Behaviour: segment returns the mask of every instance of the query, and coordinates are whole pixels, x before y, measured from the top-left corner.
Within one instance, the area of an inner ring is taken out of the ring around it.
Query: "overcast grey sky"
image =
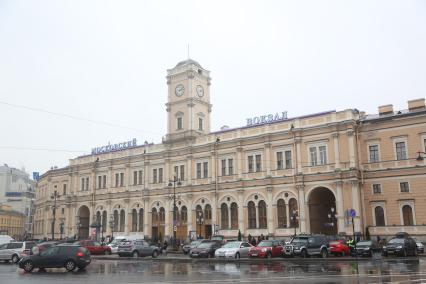
[[[166,71],[187,57],[187,44],[190,43],[190,56],[211,72],[212,130],[217,130],[224,124],[234,127],[243,126],[247,117],[287,110],[290,117],[337,109],[356,108],[375,114],[379,105],[393,103],[396,109],[405,109],[407,100],[426,97],[426,1],[295,1],[93,1],[89,0],[77,1],[36,1],[0,0],[0,162],[19,168],[25,166],[27,170],[44,172],[54,165],[66,167],[69,158],[90,152],[91,147],[129,140],[135,136],[141,144],[145,140],[158,143],[167,130],[165,104],[167,96]],[[114,127],[11,106],[10,103],[125,126],[129,128]],[[55,149],[77,152],[34,150],[36,149]]]

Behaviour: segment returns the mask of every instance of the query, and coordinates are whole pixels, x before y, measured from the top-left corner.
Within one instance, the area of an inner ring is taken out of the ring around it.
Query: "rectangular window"
[[[116,173],[115,176],[115,187],[118,187],[119,185],[119,173]]]
[[[203,119],[201,118],[200,117],[198,121],[199,123],[199,131],[203,131]]]
[[[153,169],[153,183],[157,183],[157,169]]]
[[[98,176],[98,184],[97,188],[100,189],[102,188],[102,176]]]
[[[379,184],[373,184],[373,194],[381,194],[381,185]]]
[[[327,159],[326,146],[319,146],[320,160],[320,165],[324,165],[327,164]]]
[[[409,186],[408,182],[401,182],[400,185],[400,192],[404,193],[409,192]]]
[[[104,175],[103,176],[103,187],[101,187],[105,189],[106,187],[106,177],[108,176]]]
[[[159,168],[158,171],[158,182],[161,183],[163,182],[163,168]]]
[[[63,194],[65,197],[67,190],[67,185],[65,184],[63,184]]]
[[[134,171],[133,174],[133,185],[137,185],[137,179],[138,175],[137,171]]]
[[[81,191],[84,191],[85,189],[85,178],[82,178],[81,181]]]
[[[276,153],[277,165],[277,170],[279,170],[283,169],[283,154],[282,152],[278,152]]]
[[[85,190],[88,191],[89,189],[89,179],[87,176],[86,181],[86,186]]]
[[[142,170],[139,170],[138,173],[139,173],[138,178],[138,184],[141,185],[143,180],[142,181],[143,175],[142,174]]]
[[[407,159],[406,146],[405,142],[397,142],[396,144],[395,142],[396,152],[396,156],[397,160],[403,160]]]
[[[183,124],[182,117],[178,117],[177,120],[177,129],[179,130],[183,129]]]
[[[174,169],[174,175],[177,179],[178,177],[179,167],[177,166],[175,166]]]
[[[208,178],[208,162],[204,162],[203,165],[203,176],[204,178]]]
[[[426,137],[423,141],[424,145],[424,152],[426,152]]]
[[[229,159],[228,160],[228,175],[233,175],[233,159],[231,158]]]
[[[379,152],[378,145],[370,145],[369,148],[369,154],[370,162],[373,163],[379,162]]]
[[[184,165],[181,165],[180,168],[180,179],[181,181],[185,180],[185,169]]]
[[[257,155],[255,156],[256,164],[256,172],[260,172],[261,170],[261,155]]]
[[[222,159],[221,162],[221,168],[222,176],[226,176],[226,159]]]
[[[202,164],[201,163],[197,163],[196,167],[196,171],[197,173],[196,172],[197,179],[201,179]]]
[[[65,211],[64,207],[63,209],[62,207],[61,210],[62,215],[64,215]]]
[[[254,172],[254,165],[253,156],[248,156],[248,172],[250,173]]]
[[[124,173],[120,173],[120,185],[121,187],[124,186]]]
[[[292,151],[288,150],[286,151],[285,152],[285,165],[286,169],[288,169],[292,168],[292,157],[291,152]]]
[[[310,156],[310,165],[312,166],[316,166],[317,164],[317,148],[315,147],[311,147],[309,148]]]

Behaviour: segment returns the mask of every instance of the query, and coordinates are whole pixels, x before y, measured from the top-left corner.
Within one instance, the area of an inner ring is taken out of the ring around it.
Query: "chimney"
[[[392,104],[388,104],[388,105],[379,106],[378,108],[379,112],[379,115],[382,115],[393,114],[393,106]]]
[[[408,101],[408,108],[410,112],[413,111],[424,109],[425,109],[425,99],[423,98],[419,99],[411,100]]]

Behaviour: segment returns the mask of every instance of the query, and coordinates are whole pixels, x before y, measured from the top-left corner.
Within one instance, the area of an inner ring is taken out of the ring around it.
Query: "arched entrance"
[[[165,209],[161,206],[158,211],[157,208],[153,207],[151,212],[152,220],[152,238],[154,242],[158,241],[162,242],[164,238],[165,228]]]
[[[78,212],[78,218],[77,222],[78,222],[77,226],[78,230],[78,235],[79,239],[87,239],[89,236],[89,229],[90,215],[90,211],[88,207],[86,206],[81,206]]]
[[[336,202],[335,197],[332,191],[327,188],[323,187],[318,187],[311,191],[309,198],[309,208],[310,230],[311,233],[319,233],[331,235],[336,235],[338,230],[337,229],[337,218],[335,218],[336,210]]]

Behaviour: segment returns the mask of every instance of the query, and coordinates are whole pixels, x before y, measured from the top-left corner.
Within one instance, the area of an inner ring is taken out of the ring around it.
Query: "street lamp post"
[[[335,208],[333,207],[331,207],[330,210],[329,214],[328,212],[328,217],[330,221],[332,229],[333,228],[334,228],[335,223],[337,219],[336,216]]]
[[[79,221],[78,221],[76,225],[77,235],[76,233],[77,237],[77,240],[79,240],[80,235],[80,231],[81,225]]]
[[[296,236],[296,231],[297,225],[296,227],[297,215],[297,210],[293,209],[290,216],[291,220],[292,224],[293,222],[294,232],[294,236]]]
[[[56,239],[55,238],[55,230],[56,212],[56,206],[57,200],[60,196],[56,190],[55,190],[53,194],[50,196],[53,201],[54,201],[54,205],[52,207],[53,212],[52,229],[52,240]]]
[[[62,237],[64,232],[64,224],[65,226],[64,221],[62,218],[60,225],[60,238],[62,241]]]
[[[113,239],[114,226],[115,220],[114,221],[114,217],[111,213],[110,218],[109,224],[111,231],[111,239]]]
[[[177,231],[176,208],[176,185],[181,187],[181,183],[179,179],[175,176],[174,175],[173,181],[170,181],[168,185],[170,187],[174,186],[173,187],[173,249],[176,249],[176,235]]]
[[[198,234],[197,239],[200,237],[201,237],[201,227],[204,221],[204,218],[202,216],[202,212],[199,211],[198,214],[196,221],[197,221],[197,225],[199,225],[199,236]]]

